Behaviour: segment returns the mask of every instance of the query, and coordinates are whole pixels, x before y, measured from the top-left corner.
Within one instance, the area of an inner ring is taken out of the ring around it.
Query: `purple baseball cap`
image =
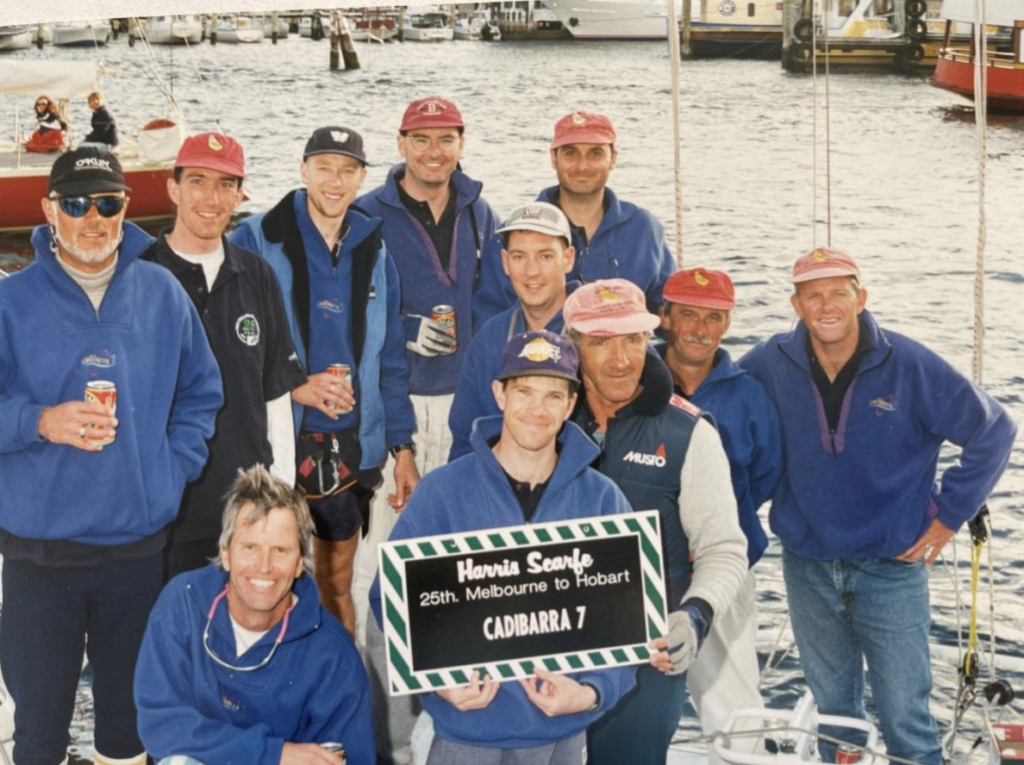
[[[578,384],[578,355],[574,345],[569,338],[546,331],[532,331],[513,336],[508,342],[503,354],[501,371],[496,380],[501,381],[524,376],[547,376],[565,379]]]

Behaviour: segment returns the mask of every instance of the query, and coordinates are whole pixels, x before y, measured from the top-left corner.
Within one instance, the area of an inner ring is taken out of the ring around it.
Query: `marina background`
[[[335,123],[361,131],[371,165],[364,191],[379,184],[398,155],[394,140],[400,117],[409,100],[436,92],[458,103],[467,124],[463,169],[484,182],[484,194],[501,216],[555,182],[547,150],[555,120],[574,108],[601,111],[616,123],[619,156],[609,184],[621,197],[653,210],[673,238],[674,199],[669,55],[665,43],[474,43],[360,45],[361,71],[329,73],[328,44],[292,36],[276,45],[163,48],[129,47],[125,36],[103,50],[43,48],[8,54],[6,58],[91,63],[99,58],[111,72],[100,85],[124,132],[163,114],[163,98],[142,69],[150,65],[171,81],[191,131],[220,129],[241,141],[247,153],[246,213],[264,210],[297,185],[303,143],[314,128]],[[832,243],[860,259],[870,308],[884,325],[923,342],[970,375],[977,220],[977,157],[973,111],[955,96],[929,87],[925,77],[844,74],[830,77]],[[758,340],[793,326],[788,275],[793,258],[826,241],[824,79],[784,73],[777,61],[687,61],[682,64],[682,131],[685,264],[723,268],[735,278],[739,302],[725,346],[737,357]],[[1020,329],[1024,316],[1024,215],[1024,118],[988,118],[985,385],[1024,427],[1024,351]],[[1024,447],[1019,442],[992,502],[997,626],[1000,650],[1024,658]],[[762,626],[779,629],[786,612],[777,545],[757,568]],[[939,562],[932,573],[935,642],[956,646],[956,600],[948,569]],[[765,695],[770,705],[790,705],[802,691],[798,664],[790,657],[770,679]],[[956,684],[955,668],[939,662],[936,669],[935,710],[941,722],[949,721]],[[0,131],[9,135],[18,109],[24,125],[31,119],[31,98],[2,96],[0,100]],[[0,236],[0,268],[20,267],[29,255],[26,235]],[[89,111],[83,100],[72,105],[73,128],[79,140],[87,130]],[[966,586],[968,550],[964,532],[959,537],[961,587]],[[82,751],[90,749],[88,723],[80,716],[76,731]],[[1007,678],[1024,694],[1024,674]]]

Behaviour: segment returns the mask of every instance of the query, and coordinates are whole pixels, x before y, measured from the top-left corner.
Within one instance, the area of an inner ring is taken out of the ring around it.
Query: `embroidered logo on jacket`
[[[328,299],[324,299],[317,303],[317,308],[332,313],[339,314],[343,312],[343,305],[339,302]]]
[[[238,338],[247,346],[255,346],[259,343],[260,335],[260,329],[259,324],[255,316],[251,312],[241,316],[237,319],[235,327]]]
[[[874,399],[869,402],[869,407],[875,409],[876,416],[881,417],[884,413],[894,411],[896,407],[893,394],[885,397],[879,397]]]
[[[239,711],[244,709],[244,705],[240,702],[231,699],[226,696],[222,696],[221,699],[222,706],[227,709],[233,711]]]
[[[670,404],[694,416],[700,416],[701,412],[701,409],[685,398],[677,394],[673,394],[670,399]]]
[[[662,468],[666,466],[666,451],[663,442],[657,449],[654,454],[647,454],[637,451],[630,451],[624,456],[623,461],[629,462],[641,465]]]
[[[87,366],[106,368],[114,366],[116,362],[116,355],[111,353],[109,350],[105,349],[97,354],[91,354],[81,359],[81,364]]]

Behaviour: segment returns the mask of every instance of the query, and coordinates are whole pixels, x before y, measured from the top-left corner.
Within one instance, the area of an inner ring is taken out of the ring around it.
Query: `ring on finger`
[[[83,439],[85,438],[85,428],[83,425],[79,430],[79,437]]]

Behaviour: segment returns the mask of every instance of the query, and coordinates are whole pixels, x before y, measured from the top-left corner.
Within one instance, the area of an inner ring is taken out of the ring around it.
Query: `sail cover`
[[[70,99],[85,98],[93,91],[97,90],[101,72],[100,65],[89,65],[79,61],[0,60],[0,93],[28,95],[33,98],[43,94],[55,99]]]

